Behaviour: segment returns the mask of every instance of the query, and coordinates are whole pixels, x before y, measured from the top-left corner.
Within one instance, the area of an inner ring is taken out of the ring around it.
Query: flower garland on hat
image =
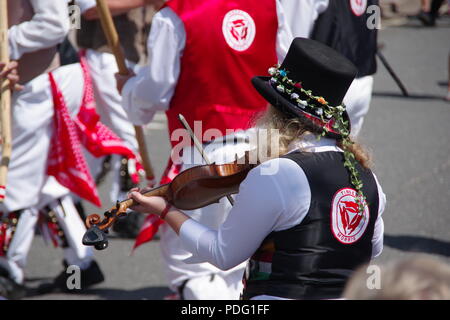
[[[356,162],[355,155],[348,149],[354,142],[350,139],[349,120],[344,120],[343,115],[346,108],[344,104],[337,106],[331,106],[323,96],[314,96],[311,90],[307,90],[303,87],[301,82],[296,82],[288,78],[289,71],[282,69],[281,70],[279,65],[269,68],[268,72],[271,75],[270,82],[276,89],[279,93],[289,96],[290,100],[301,112],[309,114],[321,120],[324,125],[321,126],[323,132],[318,135],[318,139],[326,135],[330,130],[328,124],[330,124],[334,131],[341,135],[343,141],[344,155],[344,165],[350,173],[350,177],[351,183],[356,190],[358,195],[356,201],[359,207],[359,211],[363,213],[366,203],[366,199],[362,191],[363,183],[359,176],[359,172],[356,168]]]

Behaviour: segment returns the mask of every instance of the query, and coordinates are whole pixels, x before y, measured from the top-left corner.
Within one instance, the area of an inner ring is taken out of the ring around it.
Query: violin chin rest
[[[102,250],[108,247],[108,240],[106,234],[96,226],[95,225],[91,227],[90,227],[85,233],[82,239],[83,246],[84,245],[89,246],[93,246],[98,250]]]

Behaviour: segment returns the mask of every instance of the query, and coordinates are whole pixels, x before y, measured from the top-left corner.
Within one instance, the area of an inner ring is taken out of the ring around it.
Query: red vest
[[[276,39],[278,24],[275,0],[247,0],[243,1],[221,0],[171,0],[166,3],[180,18],[184,24],[186,35],[186,42],[181,61],[181,71],[176,89],[167,114],[170,134],[176,129],[182,127],[177,117],[179,113],[183,114],[190,126],[194,129],[194,121],[202,121],[202,132],[214,128],[219,129],[222,135],[226,135],[226,129],[248,129],[255,114],[266,109],[267,103],[256,91],[251,84],[251,78],[257,75],[266,75],[268,68],[277,63],[276,50]]]

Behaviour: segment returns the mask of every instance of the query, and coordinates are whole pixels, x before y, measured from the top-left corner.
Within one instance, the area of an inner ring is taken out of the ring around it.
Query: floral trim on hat
[[[337,106],[330,106],[324,97],[313,95],[312,91],[304,89],[301,82],[296,82],[288,78],[289,71],[280,68],[280,64],[276,66],[269,68],[268,72],[271,75],[270,82],[276,89],[280,93],[288,96],[293,105],[300,109],[300,111],[318,118],[322,121],[321,129],[323,129],[322,133],[318,135],[318,140],[332,130],[330,130],[330,123],[334,132],[342,136],[344,152],[344,165],[348,170],[350,174],[351,183],[357,191],[358,195],[356,199],[360,212],[363,212],[366,204],[366,199],[362,191],[363,183],[356,168],[356,160],[354,154],[348,149],[353,143],[350,138],[349,122],[343,119],[343,115],[346,108],[344,104]],[[301,95],[307,98],[301,99]]]

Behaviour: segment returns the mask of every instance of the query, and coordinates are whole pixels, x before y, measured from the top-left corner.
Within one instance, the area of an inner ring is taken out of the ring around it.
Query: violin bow
[[[0,168],[0,203],[4,201],[6,193],[6,186],[8,169],[12,151],[11,122],[11,93],[9,87],[9,81],[6,79],[2,79],[0,83],[0,116],[1,144],[2,146]],[[8,64],[9,62],[8,27],[8,13],[7,0],[0,0],[0,61]]]
[[[96,0],[97,8],[103,30],[107,39],[108,45],[112,51],[116,61],[119,70],[119,74],[124,75],[128,75],[129,71],[126,65],[125,60],[124,53],[120,44],[118,35],[109,9],[105,0]],[[147,146],[145,142],[145,135],[142,126],[134,126],[135,133],[142,162],[148,182],[153,186],[155,177],[153,168],[148,155]]]
[[[185,118],[182,114],[178,115],[179,120],[188,132],[196,148],[202,156],[207,165],[213,164],[212,163],[206,154],[202,145],[193,132],[190,126],[187,122]],[[234,201],[232,197],[228,194],[227,198],[231,205],[232,206],[234,205]]]

